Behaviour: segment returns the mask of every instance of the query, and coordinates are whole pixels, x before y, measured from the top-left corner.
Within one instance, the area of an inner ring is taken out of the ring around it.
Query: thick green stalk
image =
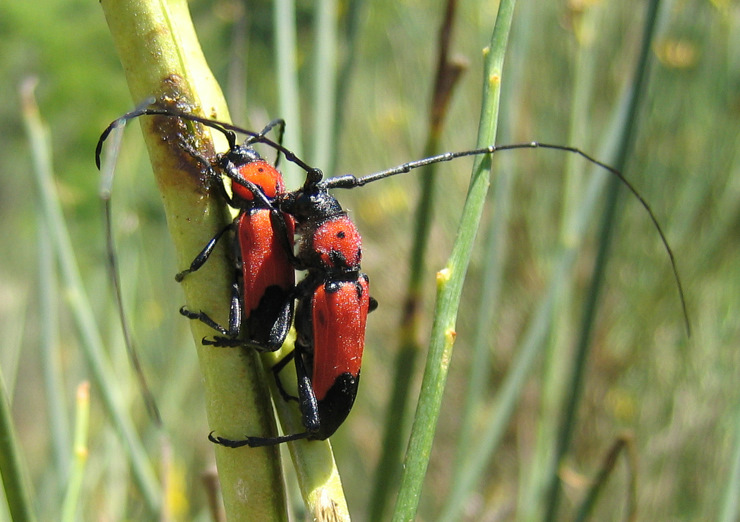
[[[103,0],[101,3],[126,74],[133,100],[136,104],[153,95],[160,104],[193,111],[206,116],[228,121],[228,114],[222,94],[206,63],[199,46],[185,0],[153,1],[123,1]],[[186,130],[173,118],[144,118],[140,120],[156,179],[162,195],[169,229],[177,252],[179,267],[185,267],[207,242],[228,220],[224,202],[205,185],[199,166],[179,147],[179,140],[194,133],[203,155],[213,155],[212,138],[190,124]],[[235,438],[250,434],[265,435],[276,431],[265,377],[256,354],[247,350],[216,350],[201,345],[201,339],[213,333],[205,326],[194,320],[191,324],[203,374],[209,427],[220,435]],[[282,520],[286,519],[285,496],[277,448],[233,449],[216,446],[215,451],[226,512],[230,520]],[[203,268],[183,281],[187,306],[195,310],[206,310],[218,321],[226,322],[230,297],[229,287],[233,276],[233,268],[222,249],[212,256]],[[175,311],[180,299],[170,304]]]

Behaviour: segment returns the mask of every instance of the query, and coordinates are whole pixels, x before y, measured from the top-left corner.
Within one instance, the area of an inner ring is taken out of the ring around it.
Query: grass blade
[[[2,477],[3,485],[8,508],[13,520],[19,522],[32,522],[36,520],[32,505],[27,472],[20,450],[14,428],[7,391],[2,373],[0,371],[0,473]]]
[[[74,446],[74,459],[66,494],[61,511],[61,521],[66,522],[74,522],[78,517],[78,506],[88,453],[88,436],[90,407],[89,382],[82,382],[77,389],[77,401]]]
[[[475,162],[467,197],[463,208],[459,229],[447,267],[437,274],[437,299],[427,362],[422,383],[422,388],[404,463],[404,468],[393,520],[410,520],[415,517],[422,486],[429,459],[455,336],[455,326],[461,293],[489,184],[490,168],[490,157],[479,158]],[[500,86],[504,56],[515,3],[511,0],[501,2],[486,59],[481,116],[477,146],[485,146],[495,142]]]

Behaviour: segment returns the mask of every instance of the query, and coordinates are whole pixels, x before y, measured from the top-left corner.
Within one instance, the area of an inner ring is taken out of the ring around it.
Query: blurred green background
[[[639,520],[711,520],[721,516],[740,445],[740,273],[737,260],[740,229],[740,5],[729,0],[664,1],[646,100],[641,108],[637,145],[624,173],[652,206],[672,245],[686,292],[694,336],[687,340],[667,256],[644,210],[630,197],[621,197],[618,222],[571,450],[560,471],[564,486],[563,514],[577,506],[612,442],[627,429],[634,435]],[[69,441],[68,427],[52,424],[50,407],[72,424],[76,384],[89,377],[55,256],[40,226],[40,200],[20,107],[20,84],[35,77],[37,102],[51,135],[55,183],[79,268],[124,401],[156,463],[157,435],[147,417],[127,359],[106,273],[102,212],[93,153],[98,134],[112,120],[134,106],[97,2],[48,0],[44,3],[13,1],[0,3],[0,128],[0,218],[4,251],[0,263],[1,366],[41,520],[56,517],[66,482],[65,460],[53,446]],[[578,146],[607,162],[610,123],[630,82],[642,30],[643,2],[536,2],[520,1],[504,73],[499,143],[534,140]],[[173,444],[174,518],[207,520],[200,474],[213,464],[197,364],[186,320],[176,313],[183,300],[172,275],[178,271],[137,125],[125,135],[114,192],[115,231],[126,301],[145,369]],[[351,76],[341,112],[334,173],[368,174],[421,156],[426,134],[442,3],[414,1],[371,3],[362,7]],[[568,200],[564,194],[565,170],[583,168],[564,152],[518,151],[494,160],[493,178],[505,175],[509,185],[503,223],[503,272],[487,337],[491,358],[473,436],[483,431],[487,412],[522,347],[569,236],[562,221],[576,209],[593,172],[585,168]],[[351,511],[357,520],[365,520],[393,372],[418,181],[410,174],[338,195],[363,233],[364,265],[381,306],[369,319],[362,383],[354,411],[333,440]],[[567,278],[570,289],[557,308],[502,440],[465,503],[461,518],[474,520],[534,518],[541,499],[537,476],[547,450],[547,403],[559,396],[580,324],[582,302],[593,264],[600,203],[586,220],[594,223]],[[229,100],[234,123],[257,129],[279,114],[271,3],[195,0],[190,6],[204,51]],[[483,225],[460,310],[455,353],[418,519],[434,521],[446,502],[456,464],[459,427],[484,274],[488,268],[483,246],[489,225]],[[89,449],[79,513],[84,520],[119,520],[145,517],[121,445],[93,389]],[[461,1],[452,48],[470,64],[452,99],[442,143],[445,151],[473,147],[480,106],[482,49],[489,41],[497,4]],[[464,160],[440,167],[441,194],[435,204],[424,308],[427,320],[433,303],[434,271],[445,265],[465,193],[470,162]],[[312,152],[314,32],[311,2],[297,3],[298,47],[303,143],[286,143]],[[624,515],[628,470],[620,459],[596,509],[596,520],[615,520]],[[48,388],[49,357],[58,357],[59,389]],[[347,4],[339,3],[340,33],[346,29]],[[420,367],[406,377],[417,383]]]

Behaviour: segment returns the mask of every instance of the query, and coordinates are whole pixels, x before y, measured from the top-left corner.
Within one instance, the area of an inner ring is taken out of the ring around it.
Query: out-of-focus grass
[[[721,512],[736,436],[740,284],[737,275],[740,159],[737,45],[738,11],[726,2],[665,3],[636,149],[625,172],[651,204],[671,240],[687,292],[695,333],[687,341],[666,256],[645,214],[631,198],[621,198],[619,222],[597,321],[583,404],[579,410],[572,449],[560,472],[567,489],[561,505],[568,514],[580,501],[605,452],[625,428],[633,431],[639,467],[637,498],[639,519],[715,519]],[[6,382],[13,382],[13,412],[41,520],[58,512],[67,479],[54,457],[54,438],[43,394],[42,331],[36,196],[15,93],[27,75],[37,75],[40,110],[50,127],[57,185],[80,269],[126,404],[143,440],[155,455],[158,444],[131,375],[105,273],[101,214],[92,155],[98,132],[132,105],[99,8],[96,3],[50,1],[40,5],[14,0],[0,5],[5,50],[0,55],[0,130],[0,210],[4,254],[0,260],[0,319],[4,333],[0,361]],[[629,84],[642,23],[640,2],[604,2],[581,13],[557,3],[542,3],[529,10],[520,1],[504,71],[502,139],[568,143],[599,155],[619,95]],[[144,364],[163,416],[182,490],[173,502],[174,513],[183,519],[206,519],[206,501],[198,476],[212,462],[196,359],[185,321],[176,312],[183,298],[172,276],[177,270],[139,132],[133,125],[125,136],[114,194],[115,225],[125,297]],[[442,9],[422,2],[375,2],[364,7],[348,98],[344,101],[336,173],[366,174],[419,156],[426,134],[426,116],[434,66],[434,43]],[[411,174],[338,195],[364,234],[364,266],[381,306],[369,319],[362,383],[353,414],[332,439],[352,514],[362,521],[377,458],[397,336],[407,253],[416,183]],[[566,156],[555,152],[525,151],[494,159],[494,170],[512,175],[502,281],[489,334],[491,359],[481,412],[495,398],[547,288],[560,242]],[[248,25],[246,90],[233,94],[247,100],[247,114],[231,114],[235,122],[258,128],[278,113],[271,5],[253,5],[245,22],[238,2],[193,2],[191,7],[206,55],[223,86],[234,72],[233,23]],[[510,424],[484,478],[466,500],[465,515],[473,521],[502,512],[513,518],[524,498],[539,498],[527,488],[543,406],[543,378],[560,361],[538,360]],[[456,348],[419,516],[432,521],[445,504],[455,463],[461,410],[485,264],[481,232],[459,314]],[[102,413],[99,391],[93,386],[88,458],[80,501],[85,519],[142,517],[140,497],[108,419]],[[481,50],[490,37],[496,5],[461,4],[453,47],[472,63],[453,100],[442,144],[456,151],[473,146],[480,103]],[[426,313],[431,311],[435,271],[448,258],[471,163],[462,161],[440,167],[441,195],[436,206],[429,260]],[[297,7],[299,82],[305,150],[313,150],[312,10],[302,3]],[[63,291],[57,299],[64,401],[71,416],[77,383],[89,377]],[[594,255],[593,238],[578,253],[568,306],[548,336],[571,347]],[[619,465],[596,507],[596,515],[609,520],[622,511],[627,477]],[[586,102],[576,130],[568,130],[572,104]],[[592,64],[587,86],[578,74],[577,53]],[[19,343],[12,341],[20,320],[24,329]],[[587,168],[574,193],[591,180]],[[485,429],[474,425],[473,438]]]

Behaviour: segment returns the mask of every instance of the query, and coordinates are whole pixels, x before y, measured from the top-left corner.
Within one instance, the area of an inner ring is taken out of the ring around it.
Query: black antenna
[[[683,317],[688,337],[691,337],[691,327],[685,297],[674,254],[660,224],[650,206],[637,190],[625,177],[620,171],[596,159],[575,147],[536,142],[528,142],[498,146],[494,145],[488,147],[458,152],[449,152],[407,163],[358,178],[352,175],[344,175],[330,178],[322,182],[322,186],[328,189],[337,188],[350,188],[359,187],[375,181],[400,174],[406,173],[412,170],[432,164],[450,161],[458,158],[486,154],[492,154],[503,151],[522,149],[540,149],[557,150],[576,154],[613,175],[631,192],[648,214],[654,226],[669,257],[672,271],[682,307]]]
[[[247,143],[262,143],[283,154],[287,161],[294,163],[307,172],[312,173],[320,179],[324,176],[321,170],[310,166],[281,144],[268,138],[264,135],[275,126],[280,126],[279,142],[281,141],[284,130],[284,120],[274,120],[260,133],[247,130],[225,122],[205,118],[171,109],[147,108],[138,108],[124,115],[113,122],[103,131],[96,147],[96,164],[100,169],[100,157],[103,144],[107,139],[112,130],[122,125],[128,120],[145,115],[159,115],[180,118],[205,125],[221,132],[228,138],[230,148],[236,148],[237,144],[234,133],[240,133],[249,136]],[[147,99],[147,105],[153,103]]]
[[[107,260],[107,265],[121,324],[125,344],[129,359],[134,369],[144,400],[147,410],[153,422],[158,428],[162,426],[161,416],[155,400],[146,380],[138,355],[138,351],[132,337],[124,309],[120,277],[113,239],[112,224],[111,193],[114,169],[120,148],[125,120],[117,120],[118,124],[107,129],[106,137],[113,129],[120,129],[115,135],[104,166],[101,170],[102,176],[99,194],[104,203]],[[102,141],[96,151],[96,161],[99,167],[99,156]]]

